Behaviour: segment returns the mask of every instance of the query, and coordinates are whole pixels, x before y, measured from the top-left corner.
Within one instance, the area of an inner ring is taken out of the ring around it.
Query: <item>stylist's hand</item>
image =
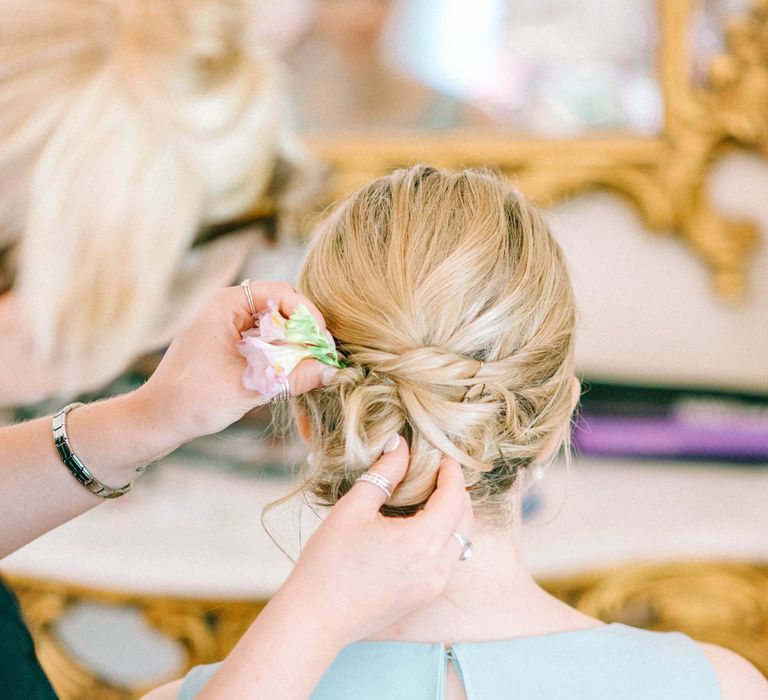
[[[368,636],[394,622],[408,612],[438,596],[445,588],[449,574],[459,562],[461,547],[451,533],[455,530],[470,538],[472,528],[472,509],[460,467],[453,459],[445,457],[440,468],[436,489],[423,510],[408,518],[384,517],[378,512],[386,497],[380,489],[366,482],[358,482],[333,508],[328,516],[306,545],[292,573],[276,597],[291,596],[313,601],[314,615],[321,617],[323,626],[335,632],[345,644]],[[372,469],[386,477],[394,486],[401,481],[408,467],[409,453],[405,440],[401,439],[395,450],[382,456]]]
[[[241,333],[253,325],[244,290],[238,286],[219,290],[184,331],[175,338],[153,375],[139,391],[150,413],[163,417],[163,424],[172,419],[178,443],[220,431],[236,421],[253,408],[265,402],[257,392],[245,389],[241,383],[246,360],[235,349]],[[267,300],[273,300],[285,316],[289,316],[299,304],[304,304],[324,329],[326,325],[316,307],[287,283],[277,282],[251,282],[251,290],[257,313],[267,308]],[[288,376],[292,395],[297,395],[329,383],[335,370],[315,360],[305,360]]]
[[[415,608],[434,599],[444,590],[450,571],[458,565],[461,548],[451,533],[456,529],[466,536],[471,536],[472,512],[458,463],[446,457],[441,464],[437,485],[424,510],[409,518],[384,518],[379,512],[385,494],[370,483],[359,482],[336,505],[306,545],[291,575],[268,603],[197,697],[201,700],[239,700],[243,698],[268,698],[278,700],[297,700],[312,697],[317,684],[344,646],[382,630]],[[402,439],[396,449],[384,455],[372,468],[397,485],[407,470],[409,454]],[[156,700],[178,696],[178,683],[150,696]]]

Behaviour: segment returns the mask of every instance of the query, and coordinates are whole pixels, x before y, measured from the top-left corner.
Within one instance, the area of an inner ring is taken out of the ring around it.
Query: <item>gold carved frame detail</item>
[[[758,235],[753,222],[732,220],[717,211],[707,193],[707,176],[711,166],[725,148],[735,146],[768,155],[768,0],[753,0],[750,14],[726,25],[727,51],[710,62],[708,88],[696,86],[691,82],[692,50],[689,31],[696,0],[657,0],[660,32],[659,75],[664,102],[664,125],[659,137],[623,135],[556,141],[540,139],[528,140],[489,134],[445,134],[425,133],[415,137],[374,135],[318,137],[308,139],[313,150],[332,166],[334,196],[342,196],[364,182],[398,167],[421,161],[444,167],[494,166],[516,181],[527,195],[545,206],[592,188],[607,188],[624,196],[635,204],[646,224],[653,230],[675,232],[700,257],[711,273],[716,290],[726,299],[739,299],[747,289],[747,261]]]

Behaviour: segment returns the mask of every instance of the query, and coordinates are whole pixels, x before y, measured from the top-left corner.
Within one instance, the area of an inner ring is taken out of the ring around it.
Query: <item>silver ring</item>
[[[385,493],[388,501],[392,496],[392,486],[388,479],[387,479],[377,472],[365,472],[356,479],[356,482],[365,482],[374,485]]]
[[[472,547],[472,543],[461,533],[457,531],[453,531],[451,534],[458,542],[462,549],[459,559],[460,561],[464,561],[470,558],[473,552]]]
[[[250,287],[251,279],[245,279],[239,284],[243,289],[245,293],[249,309],[252,316],[256,316],[257,313],[253,299],[252,293]]]
[[[280,385],[277,393],[271,398],[270,403],[273,404],[283,403],[289,401],[291,398],[291,394],[289,382],[287,380]]]

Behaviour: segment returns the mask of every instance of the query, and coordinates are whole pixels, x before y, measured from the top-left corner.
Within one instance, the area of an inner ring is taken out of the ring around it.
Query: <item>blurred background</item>
[[[656,629],[674,628],[739,651],[768,674],[768,261],[768,3],[758,0],[289,0],[248,6],[238,37],[242,50],[279,66],[280,121],[288,142],[269,189],[232,221],[207,221],[200,239],[251,233],[256,243],[239,264],[236,278],[292,278],[306,236],[320,209],[361,182],[398,166],[422,160],[445,166],[487,165],[499,169],[541,205],[569,260],[579,309],[577,360],[585,391],[574,435],[576,456],[570,467],[556,463],[526,490],[525,557],[546,586],[590,614]],[[224,433],[183,447],[149,472],[126,499],[108,503],[4,559],[0,568],[16,589],[39,644],[41,657],[63,698],[128,698],[197,664],[221,658],[291,569],[259,522],[263,505],[285,494],[305,455],[288,431],[276,430],[269,410],[254,413]],[[93,385],[70,388],[66,397],[98,398],[139,385],[157,362],[159,346]],[[269,515],[269,529],[288,551],[296,552],[318,518],[299,498]],[[1,409],[5,422],[47,413],[63,404],[64,391]]]

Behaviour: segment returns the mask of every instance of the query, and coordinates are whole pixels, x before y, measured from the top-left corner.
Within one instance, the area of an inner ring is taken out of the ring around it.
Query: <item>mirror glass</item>
[[[266,41],[279,51],[287,65],[293,123],[300,132],[405,131],[483,129],[555,138],[564,138],[606,131],[629,131],[641,134],[657,134],[663,117],[660,91],[656,76],[657,21],[655,0],[377,0],[292,0],[266,9],[258,41]]]

